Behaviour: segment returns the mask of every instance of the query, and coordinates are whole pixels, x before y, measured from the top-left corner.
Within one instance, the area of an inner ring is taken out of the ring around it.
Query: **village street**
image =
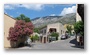
[[[76,40],[75,42],[75,38],[76,37],[72,36],[71,37],[65,40],[62,40],[54,41],[50,43],[44,43],[46,44],[42,43],[34,43],[33,42],[32,47],[28,47],[28,46],[17,48],[20,49],[82,49],[77,47],[79,46],[75,46]]]

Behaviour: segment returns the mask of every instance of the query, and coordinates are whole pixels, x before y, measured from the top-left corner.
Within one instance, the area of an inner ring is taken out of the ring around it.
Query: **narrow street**
[[[46,44],[42,43],[33,43],[32,46],[33,47],[29,47],[25,46],[27,47],[17,48],[20,49],[80,49],[82,48],[78,48],[76,45],[75,47],[76,40],[75,42],[75,37],[73,36],[65,40],[62,40],[54,41],[50,43],[44,43]]]

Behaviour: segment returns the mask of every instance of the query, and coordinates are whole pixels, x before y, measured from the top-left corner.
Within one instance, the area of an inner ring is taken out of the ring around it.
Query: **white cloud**
[[[12,9],[14,8],[9,5],[4,5],[4,9]]]
[[[27,9],[35,10],[39,10],[43,9],[44,5],[45,4],[5,4],[4,7],[4,9],[15,9],[21,7],[23,7]]]
[[[21,4],[5,4],[4,7],[4,9],[14,9],[21,6],[19,5]]]
[[[76,6],[71,6],[73,7],[64,8],[61,13],[60,15],[65,15],[71,13],[75,13],[76,11]]]
[[[29,4],[31,5],[27,4],[22,4],[21,8],[22,7],[24,7],[28,9],[36,10],[40,10],[45,6],[42,4]]]
[[[57,14],[52,14],[49,16],[55,16]]]

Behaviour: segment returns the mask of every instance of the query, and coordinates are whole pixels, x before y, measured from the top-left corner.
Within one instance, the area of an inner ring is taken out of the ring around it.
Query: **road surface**
[[[65,40],[62,40],[54,41],[50,43],[34,43],[33,42],[32,47],[24,46],[26,47],[17,48],[20,49],[66,49],[64,50],[69,49],[79,49],[79,50],[83,48],[79,48],[74,44],[76,43],[75,38],[76,37],[72,36],[71,37]]]

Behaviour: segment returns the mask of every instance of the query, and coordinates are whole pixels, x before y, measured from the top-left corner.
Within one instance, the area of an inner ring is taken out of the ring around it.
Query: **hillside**
[[[63,16],[49,16],[41,17],[37,17],[31,20],[35,27],[35,28],[39,28],[47,25],[52,23],[56,23],[59,22],[63,24],[74,24],[76,19],[76,14],[74,13],[70,13],[72,14],[67,14]]]

